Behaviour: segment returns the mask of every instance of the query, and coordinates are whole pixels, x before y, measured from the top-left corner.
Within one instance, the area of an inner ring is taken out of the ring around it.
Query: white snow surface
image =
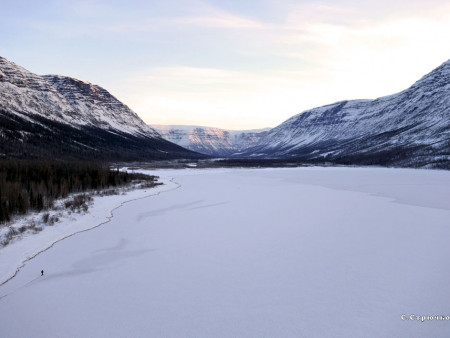
[[[297,168],[292,169],[163,170],[150,172],[180,184],[180,188],[127,203],[114,210],[111,222],[60,241],[25,264],[16,277],[0,287],[0,337],[449,337],[450,321],[404,321],[401,315],[450,315],[449,271],[447,267],[450,209],[450,172],[421,170],[362,168]],[[103,209],[102,217],[89,219],[82,226],[88,229],[102,221],[116,203],[94,206],[93,214]],[[1,250],[0,255],[1,268],[16,264]],[[29,241],[12,244],[19,254],[28,250]],[[47,239],[35,235],[35,242],[48,243]]]

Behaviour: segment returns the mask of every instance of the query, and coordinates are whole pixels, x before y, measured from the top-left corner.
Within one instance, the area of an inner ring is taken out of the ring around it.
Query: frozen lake
[[[450,251],[450,172],[399,169],[297,168],[293,169],[233,170],[170,170],[155,172],[160,176],[173,177],[179,188],[126,204],[115,211],[110,223],[66,239],[27,263],[17,276],[0,288],[0,337],[422,337],[450,337],[450,320],[402,320],[401,316],[450,315],[450,270],[447,262]],[[40,277],[41,268],[46,274]]]

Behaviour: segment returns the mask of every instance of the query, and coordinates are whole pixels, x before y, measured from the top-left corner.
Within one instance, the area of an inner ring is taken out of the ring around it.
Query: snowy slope
[[[38,76],[0,56],[0,122],[2,126],[0,133],[0,156],[26,158],[53,157],[89,158],[116,160],[148,160],[200,156],[162,139],[158,133],[142,121],[138,115],[104,89],[96,85],[80,80],[68,77],[55,75]]]
[[[0,56],[0,107],[19,115],[38,115],[58,121],[70,124],[77,124],[80,120],[82,124],[84,120],[83,115],[75,110],[67,100],[49,83],[42,77],[32,73]]]
[[[449,296],[450,272],[447,268],[450,208],[450,171],[390,169],[301,168],[267,170],[187,170],[151,172],[161,176],[174,177],[181,188],[129,203],[116,210],[110,222],[93,230],[70,237],[28,262],[16,277],[0,288],[0,327],[0,337],[323,337],[449,337],[449,320],[421,320],[422,316],[449,315]],[[420,320],[402,320],[402,315],[409,319],[412,314]]]
[[[61,94],[66,98],[75,111],[80,112],[84,119],[78,122],[81,124],[92,125],[105,129],[111,129],[130,134],[146,136],[159,137],[159,134],[142,121],[135,112],[118,100],[102,87],[80,80],[64,76],[56,75],[46,75],[42,77],[49,83]]]
[[[169,141],[191,150],[201,153],[213,156],[227,156],[252,146],[256,144],[269,128],[253,130],[226,130],[218,128],[200,126],[180,125],[152,125],[160,134],[163,138]]]
[[[150,128],[132,111],[104,89],[84,81],[68,77],[55,75],[39,76],[1,57],[0,58],[0,103],[2,107],[20,114],[36,114],[60,122],[72,125],[99,127],[105,129],[109,129],[131,134],[138,134],[155,137],[160,136]]]
[[[241,156],[282,157],[297,157],[305,159],[314,159],[343,160],[349,163],[370,162],[381,164],[397,164],[409,166],[413,165],[425,165],[442,161],[450,163],[450,60],[449,60],[402,92],[373,100],[362,100],[344,101],[302,112],[269,131],[255,146],[245,151]]]

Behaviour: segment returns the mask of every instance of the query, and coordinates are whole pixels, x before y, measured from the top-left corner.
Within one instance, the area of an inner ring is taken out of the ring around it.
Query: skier
[[[41,270],[41,276],[43,276],[44,272],[44,270]]]

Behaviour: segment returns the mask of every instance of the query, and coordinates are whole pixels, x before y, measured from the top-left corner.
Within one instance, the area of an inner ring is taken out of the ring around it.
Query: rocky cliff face
[[[80,118],[80,114],[74,111],[70,104],[65,99],[54,87],[40,76],[36,75],[9,61],[4,58],[0,57],[0,107],[8,110],[16,114],[37,115],[68,123],[74,123]]]
[[[191,150],[201,153],[216,157],[224,157],[232,155],[252,146],[258,142],[261,137],[263,137],[268,129],[254,130],[245,130],[239,131],[208,127],[198,126],[164,125],[152,125],[163,138],[169,141]]]
[[[41,76],[34,74],[0,56],[0,139],[0,156],[5,158],[14,157],[24,158],[43,157],[64,157],[118,160],[149,160],[200,156],[162,139],[158,133],[143,122],[134,112],[103,88],[84,81],[62,76],[53,75]]]
[[[412,166],[427,166],[446,167],[450,162],[450,60],[449,60],[402,92],[373,100],[362,100],[344,101],[309,110],[292,117],[280,125],[272,129],[253,146],[243,152],[240,156],[256,157],[293,158],[316,161],[329,161],[343,163]]]
[[[135,112],[118,100],[106,90],[99,86],[80,80],[64,76],[54,75],[47,75],[42,77],[55,88],[69,103],[74,110],[81,113],[85,118],[80,122],[86,125],[93,125],[105,129],[115,130],[136,135],[146,136],[159,137],[158,133],[143,122]]]

